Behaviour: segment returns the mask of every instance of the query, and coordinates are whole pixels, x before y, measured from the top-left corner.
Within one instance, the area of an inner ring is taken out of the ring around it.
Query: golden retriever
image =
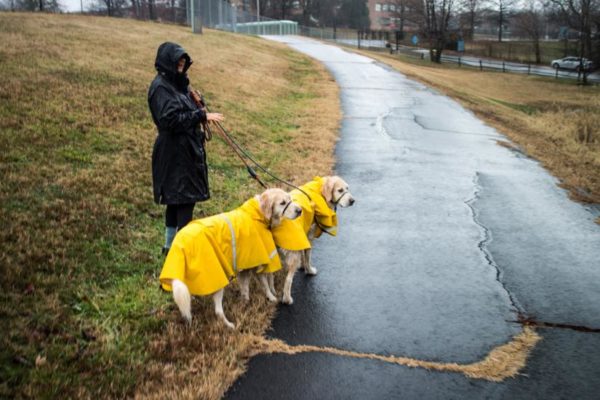
[[[192,321],[191,308],[191,295],[212,295],[217,316],[230,328],[236,327],[225,316],[222,303],[225,288],[233,278],[238,277],[242,296],[246,301],[249,297],[249,271],[258,269],[265,273],[273,272],[282,267],[271,233],[269,229],[278,225],[285,219],[294,219],[301,215],[301,207],[292,201],[290,194],[280,189],[268,189],[259,196],[254,197],[235,210],[202,219],[192,221],[178,232],[166,259],[159,279],[164,289],[173,291],[173,297],[183,317],[188,323]],[[260,280],[269,299],[276,301],[266,277],[260,273]]]
[[[348,184],[339,176],[314,177],[316,178],[301,187],[290,192],[293,201],[302,207],[302,217],[291,221],[284,221],[279,225],[272,228],[273,236],[283,262],[287,270],[287,275],[284,284],[282,302],[289,305],[293,304],[293,299],[291,295],[291,291],[294,275],[298,268],[303,267],[307,275],[317,275],[317,269],[311,264],[311,246],[310,242],[324,231],[332,235],[336,236],[337,218],[336,211],[338,206],[343,208],[351,206],[356,202],[349,190]],[[269,274],[268,281],[272,292],[276,295],[273,279],[273,274]]]

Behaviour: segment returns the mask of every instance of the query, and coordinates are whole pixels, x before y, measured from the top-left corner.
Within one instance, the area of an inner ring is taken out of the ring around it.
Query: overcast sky
[[[59,0],[59,2],[63,7],[66,11],[75,11],[77,12],[81,11],[81,0]],[[88,3],[88,0],[83,0],[83,5],[85,10]]]

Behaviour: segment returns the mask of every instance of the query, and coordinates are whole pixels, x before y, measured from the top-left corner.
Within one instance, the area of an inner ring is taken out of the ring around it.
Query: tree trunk
[[[499,23],[498,38],[498,42],[502,42],[502,38],[503,22],[504,13],[503,15],[503,8],[501,4],[499,12]]]
[[[148,6],[149,16],[150,20],[154,20],[156,19],[154,3],[154,0],[149,0],[148,2]]]
[[[469,37],[472,41],[474,38],[474,33],[475,15],[475,11],[474,9],[470,11],[470,26]]]
[[[137,0],[133,0],[131,1],[132,9],[133,13],[135,18],[137,19],[139,18],[138,11]]]
[[[44,10],[43,5],[43,0],[39,0],[39,11],[43,11]]]
[[[404,0],[402,0],[401,4],[400,5],[400,31],[403,35],[404,29],[405,11],[405,7]]]
[[[436,44],[436,53],[435,62],[439,64],[441,63],[441,58],[443,50],[444,50],[445,42],[444,38],[442,37],[443,38],[438,38]]]

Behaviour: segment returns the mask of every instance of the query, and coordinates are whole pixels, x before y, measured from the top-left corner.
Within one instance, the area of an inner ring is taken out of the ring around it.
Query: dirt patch
[[[530,353],[541,338],[533,328],[526,326],[521,333],[515,336],[511,342],[493,349],[482,361],[470,364],[445,363],[428,361],[396,356],[386,356],[370,353],[361,353],[329,347],[302,345],[291,346],[280,340],[266,338],[258,336],[248,339],[253,341],[250,355],[280,353],[293,355],[303,353],[324,353],[353,358],[375,360],[404,366],[412,368],[422,368],[435,371],[461,373],[470,378],[499,382],[517,375],[524,367]]]

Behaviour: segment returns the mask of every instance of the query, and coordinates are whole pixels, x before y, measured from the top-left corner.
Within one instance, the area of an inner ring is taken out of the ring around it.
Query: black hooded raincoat
[[[152,168],[154,201],[159,204],[188,204],[206,200],[210,197],[209,193],[207,167],[204,146],[204,134],[199,124],[206,121],[206,114],[196,106],[189,93],[189,81],[186,73],[192,62],[185,50],[177,44],[168,42],[162,44],[158,49],[155,66],[158,73],[150,86],[148,94],[148,102],[153,119],[158,129],[158,135],[154,145],[152,157]],[[177,72],[178,60],[183,57],[187,60],[182,74]]]

